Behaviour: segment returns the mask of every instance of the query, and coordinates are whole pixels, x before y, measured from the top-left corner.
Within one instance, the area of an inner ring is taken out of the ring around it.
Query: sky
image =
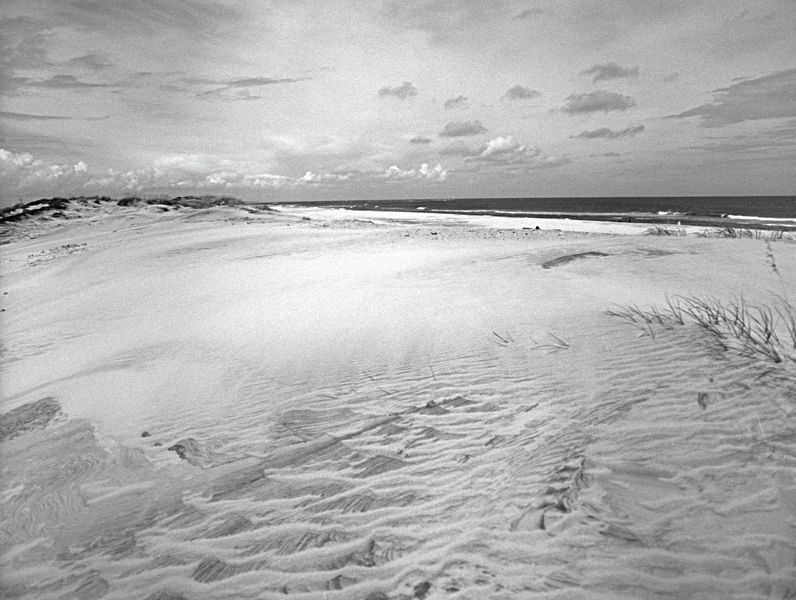
[[[374,0],[366,2],[341,0],[4,0],[0,5],[0,190],[4,204],[59,195],[229,195],[253,201],[482,197],[748,195],[796,194],[796,1],[784,0]]]

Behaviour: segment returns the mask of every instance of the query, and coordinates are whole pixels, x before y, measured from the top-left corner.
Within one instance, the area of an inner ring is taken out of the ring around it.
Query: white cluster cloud
[[[449,177],[450,170],[444,169],[439,163],[432,169],[425,163],[418,169],[402,170],[394,164],[384,172],[383,177],[389,180],[405,180],[436,181],[444,181]]]
[[[477,151],[465,157],[465,161],[469,163],[504,167],[512,171],[560,166],[569,162],[569,158],[564,155],[550,155],[542,156],[540,150],[520,143],[512,136],[500,136],[489,141],[480,147]]]
[[[83,185],[89,176],[87,164],[82,161],[72,165],[66,164],[48,164],[28,153],[16,153],[0,148],[0,185],[8,195],[17,190],[23,194],[33,190],[44,189],[51,193],[58,193],[60,190]]]
[[[451,171],[444,168],[439,164],[432,168],[424,163],[419,168],[406,170],[394,165],[382,171],[339,171],[330,173],[318,174],[308,171],[299,181],[308,184],[336,184],[348,182],[363,183],[388,180],[395,182],[401,181],[430,182],[442,182],[447,180]]]
[[[27,153],[16,153],[0,148],[0,184],[7,195],[61,195],[135,193],[168,189],[187,191],[194,190],[235,192],[235,190],[269,190],[292,189],[308,185],[358,183],[385,181],[425,182],[430,183],[447,181],[451,171],[439,165],[433,168],[424,163],[418,168],[402,169],[394,165],[382,171],[338,171],[326,173],[307,171],[304,176],[296,178],[268,173],[249,173],[232,165],[219,166],[217,162],[198,155],[190,155],[183,157],[164,157],[145,168],[123,172],[110,169],[103,173],[93,173],[82,160],[74,165],[53,165],[37,159]]]
[[[538,156],[541,152],[537,149],[520,144],[513,136],[507,136],[505,137],[498,137],[489,141],[481,147],[477,155],[469,158],[469,160],[490,162],[509,163],[525,162]]]

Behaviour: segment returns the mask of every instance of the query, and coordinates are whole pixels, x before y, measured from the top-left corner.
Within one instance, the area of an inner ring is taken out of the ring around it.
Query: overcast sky
[[[796,194],[796,2],[792,0],[404,0],[389,1],[299,0],[2,0],[0,90],[0,185],[5,201],[56,195],[190,194],[229,194],[248,199],[397,198],[660,195]]]

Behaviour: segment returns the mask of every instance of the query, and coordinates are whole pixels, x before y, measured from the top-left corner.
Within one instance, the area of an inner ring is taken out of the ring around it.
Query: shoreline
[[[117,200],[106,197],[82,197],[42,199],[4,209],[0,213],[0,226],[12,227],[16,223],[35,217],[54,219],[68,218],[64,212],[76,207],[106,209],[113,207],[140,207],[151,206],[161,210],[185,208],[198,210],[214,207],[235,207],[252,213],[274,211],[331,220],[340,220],[338,210],[351,214],[351,219],[369,219],[413,222],[426,222],[434,214],[441,222],[482,227],[561,229],[610,233],[654,233],[660,235],[678,235],[697,234],[706,237],[731,237],[749,235],[747,231],[762,231],[771,234],[796,232],[796,217],[792,218],[728,215],[717,216],[668,213],[655,214],[632,212],[623,213],[473,209],[446,209],[443,201],[367,201],[351,202],[323,201],[295,203],[280,202],[264,203],[244,202],[232,197],[207,196],[203,197],[187,196],[168,199],[145,199],[130,197]]]

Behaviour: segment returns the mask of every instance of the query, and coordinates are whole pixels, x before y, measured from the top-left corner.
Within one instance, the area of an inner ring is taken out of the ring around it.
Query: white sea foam
[[[796,218],[784,218],[762,217],[755,216],[735,215],[727,214],[726,218],[739,220],[768,222],[791,223],[796,224]]]

